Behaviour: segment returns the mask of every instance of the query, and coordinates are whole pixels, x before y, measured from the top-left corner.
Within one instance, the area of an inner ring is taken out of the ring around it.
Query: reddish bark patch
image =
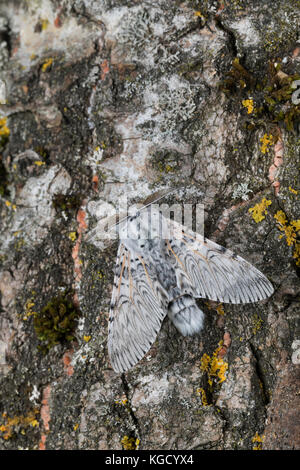
[[[64,370],[65,372],[68,376],[72,376],[74,372],[74,369],[71,363],[73,352],[73,350],[69,350],[71,351],[66,351],[63,357]]]
[[[49,384],[44,388],[42,398],[42,404],[40,412],[40,414],[43,424],[44,431],[41,436],[41,440],[39,444],[39,448],[40,450],[44,450],[46,449],[46,445],[47,433],[49,432],[50,428],[50,427],[49,423],[51,418],[50,415],[50,406],[49,402],[51,393],[51,385]]]
[[[266,427],[264,431],[265,438],[263,444],[263,450],[285,450],[300,449],[300,396],[299,392],[300,384],[300,368],[286,364],[280,369],[278,380],[274,391],[272,395],[272,400],[269,406]]]
[[[269,179],[272,183],[272,185],[274,188],[275,195],[277,196],[279,192],[280,186],[280,182],[276,180],[275,181],[277,171],[279,167],[283,164],[283,157],[284,149],[282,140],[280,135],[280,137],[274,147],[274,160],[272,164],[269,169]]]
[[[78,282],[80,281],[82,274],[81,267],[81,263],[79,257],[79,252],[82,238],[82,234],[84,233],[87,228],[87,225],[85,220],[86,214],[86,212],[82,209],[80,209],[77,214],[78,229],[77,227],[78,236],[77,240],[74,246],[72,251],[72,255],[74,262],[74,267],[76,278],[75,276],[75,281]]]
[[[99,179],[98,175],[94,175],[92,179],[93,190],[96,192],[98,192],[98,187]]]
[[[231,337],[229,332],[225,332],[223,338],[223,343],[222,347],[219,352],[218,355],[218,357],[222,359],[227,353],[229,346],[230,348],[231,341]]]
[[[102,71],[101,76],[101,80],[105,80],[106,76],[109,72],[109,67],[108,60],[104,60],[101,65],[101,69]]]

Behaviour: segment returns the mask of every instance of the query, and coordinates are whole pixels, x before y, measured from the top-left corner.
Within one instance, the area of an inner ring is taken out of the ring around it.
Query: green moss
[[[254,82],[252,75],[248,72],[246,68],[240,63],[239,58],[236,57],[232,62],[232,66],[230,70],[226,74],[226,78],[219,84],[219,88],[228,96],[236,94],[240,90],[248,90],[253,88]]]
[[[49,159],[49,153],[47,149],[45,147],[41,146],[36,146],[34,149],[34,151],[40,155],[40,156],[46,160]]]
[[[25,238],[22,237],[18,238],[14,244],[14,247],[15,251],[19,252],[23,250],[22,249],[25,245],[26,244],[24,239]]]
[[[300,74],[288,74],[282,70],[281,58],[269,62],[263,78],[256,76],[245,68],[240,62],[238,58],[235,58],[232,63],[232,67],[228,72],[226,77],[220,84],[220,89],[233,101],[241,108],[250,95],[253,102],[253,110],[248,111],[246,127],[251,129],[261,125],[271,127],[282,123],[288,131],[293,131],[295,125],[300,119],[300,105],[294,105],[291,99],[295,90],[292,86],[293,82],[300,79]]]
[[[150,162],[152,167],[158,174],[158,180],[161,181],[166,178],[170,174],[176,173],[181,170],[182,164],[182,157],[178,152],[174,151],[161,150],[152,155]]]
[[[8,174],[2,162],[2,157],[0,154],[0,196],[5,197],[5,196],[9,196],[9,192],[7,188],[8,186]]]
[[[65,293],[60,296],[52,299],[40,310],[42,311],[34,313],[34,327],[36,335],[41,342],[39,349],[46,354],[53,345],[67,341],[72,341],[74,338],[73,333],[76,325],[76,321],[80,313],[67,293]]]
[[[193,78],[193,76],[195,73],[196,72],[201,72],[203,68],[203,61],[201,60],[196,60],[195,62],[185,63],[187,64],[180,65],[178,72],[179,75],[182,76],[188,80],[189,79]]]
[[[79,209],[81,205],[82,199],[82,195],[80,194],[67,195],[63,194],[56,194],[53,199],[52,202],[53,206],[56,210],[57,212],[62,211],[64,211],[71,212]]]
[[[297,41],[297,28],[293,28],[290,23],[286,23],[282,18],[277,24],[277,30],[270,29],[264,32],[264,42],[263,46],[265,50],[269,53],[273,54],[277,54],[284,49],[288,49],[291,45]]]
[[[263,322],[264,324],[262,317],[261,319],[257,313],[256,312],[253,316],[252,321],[252,330],[254,335],[256,335],[258,331],[262,328]]]

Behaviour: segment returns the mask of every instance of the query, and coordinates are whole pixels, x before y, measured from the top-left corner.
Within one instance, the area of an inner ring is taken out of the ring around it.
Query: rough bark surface
[[[216,1],[77,0],[73,2],[52,0],[0,1],[0,87],[2,103],[0,110],[0,220],[0,449],[299,449],[299,379],[300,349],[299,322],[299,200],[299,108],[291,83],[300,76],[299,2],[294,0]],[[206,314],[204,331],[195,337],[183,338],[166,318],[151,350],[139,364],[123,376],[113,372],[107,354],[107,323],[117,245],[107,246],[96,236],[97,224],[109,204],[115,206],[124,195],[131,202],[141,202],[159,189],[185,188],[168,202],[200,203],[205,205],[205,235],[249,260],[273,282],[275,293],[267,301],[246,305],[220,305],[204,300],[198,303]],[[58,315],[65,309],[68,316],[61,327],[38,322],[45,311]]]

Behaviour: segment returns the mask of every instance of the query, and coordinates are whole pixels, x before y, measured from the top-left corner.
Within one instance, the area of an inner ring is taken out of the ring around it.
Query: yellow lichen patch
[[[73,427],[73,430],[76,431],[78,429],[79,425],[77,422]]]
[[[255,221],[257,223],[265,219],[265,215],[267,214],[267,207],[272,204],[272,201],[265,198],[263,198],[261,202],[256,204],[255,206],[249,209],[249,213],[253,214],[252,215],[252,217]]]
[[[205,406],[211,406],[208,402],[205,390],[203,389],[205,388],[199,388],[196,390],[196,394],[201,397],[202,405]]]
[[[296,232],[299,232],[300,230],[300,219],[296,219],[298,220],[293,220],[292,219],[291,224]]]
[[[31,421],[30,425],[33,427],[39,427],[39,422],[35,419]]]
[[[209,369],[210,361],[211,359],[209,355],[205,353],[204,353],[201,359],[200,369],[207,372]]]
[[[19,432],[22,434],[25,434],[25,431],[29,426],[34,427],[38,427],[39,423],[36,418],[36,415],[39,414],[39,410],[36,409],[28,413],[29,414],[25,416],[21,415],[21,416],[8,417],[6,412],[2,414],[2,418],[4,418],[4,423],[0,427],[0,433],[1,431],[0,437],[6,440],[10,439],[14,433]]]
[[[165,164],[162,162],[158,162],[157,166],[158,170],[162,173],[169,173],[174,171],[174,167],[172,167],[169,163]]]
[[[253,316],[253,325],[252,330],[254,335],[261,329],[263,322],[263,320],[255,313]]]
[[[124,436],[121,441],[121,443],[123,447],[124,450],[137,450],[139,446],[140,442],[141,441],[137,438],[132,437]]]
[[[47,69],[51,66],[53,62],[53,58],[48,58],[44,63],[42,66],[42,72],[46,72]]]
[[[47,19],[42,19],[41,22],[41,29],[42,31],[46,30],[49,24],[49,20]]]
[[[7,201],[6,199],[5,204],[8,208],[10,208],[15,211],[16,211],[17,206],[14,204],[12,204],[8,199]]]
[[[73,242],[76,241],[77,237],[77,235],[75,231],[74,232],[70,232],[69,235],[69,237]]]
[[[289,187],[289,191],[293,193],[295,195],[299,194],[298,193],[298,191],[294,189],[290,186]]]
[[[94,150],[97,152],[98,151],[102,149],[103,151],[107,146],[104,141],[101,141],[99,145],[96,146]]]
[[[215,306],[216,302],[212,301],[207,301],[209,302],[205,302],[205,304],[209,310],[213,309],[214,310],[220,315],[225,315],[224,307],[221,302],[219,304]]]
[[[13,245],[16,252],[20,251],[24,246],[25,244],[25,240],[21,237],[19,238],[15,241],[14,245]]]
[[[127,406],[128,400],[127,398],[124,398],[120,400],[115,400],[115,404],[120,405],[122,405]]]
[[[218,383],[223,383],[226,379],[226,372],[228,368],[228,363],[223,360],[224,359],[218,358],[216,353],[214,353],[212,358],[210,372],[211,379],[208,381],[211,386],[212,384],[212,378],[217,376],[218,380],[219,378]]]
[[[287,220],[286,216],[282,210],[279,210],[274,216],[274,218],[278,221],[281,226],[285,226],[287,222]]]
[[[194,16],[198,17],[203,18],[203,16],[201,12],[202,11],[194,11]]]
[[[33,307],[35,306],[35,302],[34,304],[33,299],[29,299],[28,301],[27,299],[25,306],[24,310],[25,310],[23,317],[22,317],[24,321],[28,320],[29,317],[36,314],[36,313],[37,312],[33,311]]]
[[[285,237],[287,245],[294,247],[293,256],[296,262],[296,265],[299,266],[300,264],[300,245],[297,239],[297,234],[300,230],[300,219],[293,220],[289,223],[285,214],[282,210],[279,210],[274,216],[277,222],[277,227],[282,233],[278,239]]]
[[[84,335],[83,339],[84,339],[85,342],[89,342],[91,338],[90,334],[88,337],[88,335]]]
[[[242,100],[242,104],[246,109],[247,107],[247,113],[250,114],[253,112],[254,108],[254,104],[253,99]]]
[[[299,230],[299,224],[300,220],[296,221],[292,221],[290,225],[288,223],[286,216],[282,210],[279,210],[274,216],[278,223],[277,226],[279,230],[283,232],[283,234],[279,236],[280,240],[284,236],[286,237],[286,241],[288,246],[292,246],[296,241],[297,230],[298,232]]]
[[[298,242],[296,242],[295,248],[293,253],[293,257],[295,260],[297,266],[300,266],[300,243]]]
[[[218,342],[218,348],[214,352],[211,357],[205,353],[201,359],[200,370],[207,372],[208,384],[212,387],[214,381],[218,379],[217,383],[220,384],[226,380],[226,374],[228,367],[228,363],[223,360],[222,358],[218,357],[218,355],[223,345],[223,341]]]
[[[265,436],[260,437],[258,434],[258,432],[257,431],[255,435],[252,439],[253,444],[254,442],[253,450],[262,450],[262,444],[264,440]]]
[[[8,136],[9,138],[10,131],[7,125],[7,118],[5,117],[0,118],[0,143],[3,141],[7,140]]]
[[[167,164],[165,167],[165,170],[167,173],[173,171],[173,167],[171,165]]]
[[[264,136],[259,140],[263,143],[262,144],[260,149],[263,154],[265,154],[269,152],[269,147],[275,144],[275,140],[272,134],[264,134]]]
[[[40,166],[45,165],[45,162],[40,160],[38,160],[34,162],[35,165]]]
[[[225,313],[224,308],[222,304],[219,304],[216,308],[217,313],[222,316],[226,314]]]

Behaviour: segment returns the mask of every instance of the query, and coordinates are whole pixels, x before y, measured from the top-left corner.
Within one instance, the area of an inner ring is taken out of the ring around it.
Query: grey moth
[[[118,249],[109,319],[108,338],[108,348],[110,360],[114,371],[121,373],[130,369],[146,354],[155,340],[165,317],[168,316],[178,330],[185,336],[197,333],[203,328],[204,314],[197,305],[195,299],[203,298],[221,302],[237,304],[255,302],[268,298],[274,291],[271,283],[261,272],[248,262],[231,251],[188,229],[184,226],[163,216],[159,209],[150,205],[120,223],[119,232],[120,239]]]

